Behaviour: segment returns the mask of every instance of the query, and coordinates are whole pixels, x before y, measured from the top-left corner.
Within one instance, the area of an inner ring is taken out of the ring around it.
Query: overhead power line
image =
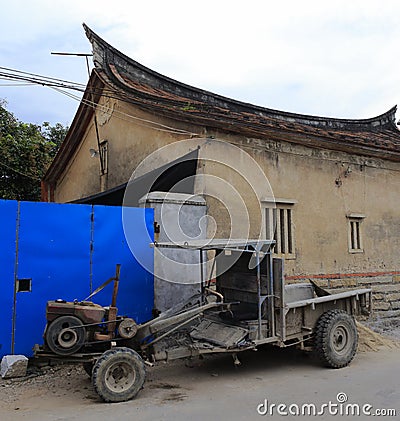
[[[25,177],[33,180],[40,181],[41,179],[33,175],[29,175],[18,170],[9,166],[10,165],[5,164],[2,162],[0,162],[0,165],[16,173]]]
[[[31,86],[31,83],[25,83],[21,81],[22,82],[10,83],[0,83],[0,87],[22,87]]]
[[[73,86],[79,86],[84,88],[85,84],[74,82],[69,81],[58,78],[48,77],[50,76],[45,76],[33,73],[5,67],[0,66],[0,71],[2,70],[4,72],[0,72],[11,77],[17,77],[17,73],[18,74],[22,75],[20,77],[22,80],[24,77],[34,79],[40,81],[46,81],[50,83],[50,82],[70,84],[68,85]]]
[[[39,85],[49,87],[73,99],[78,101],[91,108],[107,111],[107,108],[97,103],[92,100],[84,99],[79,96],[67,91],[77,91],[82,93],[87,92],[101,97],[124,100],[127,102],[132,102],[127,94],[108,88],[100,88],[87,87],[83,84],[55,78],[17,70],[0,66],[0,79],[28,82],[28,85]],[[142,123],[141,125],[152,129],[167,132],[173,134],[197,136],[198,134],[189,131],[168,126],[158,122],[138,117],[118,110],[114,110],[117,118],[121,118],[125,120],[131,119]]]
[[[123,112],[118,110],[114,110],[113,112],[117,118],[121,119],[125,121],[134,120],[141,122],[142,123],[135,123],[145,127],[150,128],[156,130],[170,133],[172,134],[197,136],[198,134],[194,133],[184,130],[174,128],[154,121],[141,118],[128,113]],[[107,112],[108,111],[107,107],[89,100],[87,99],[82,99],[78,96],[73,94],[73,93],[62,90],[63,89],[53,87],[54,90],[82,103],[94,109],[98,109],[102,111]],[[157,127],[153,127],[156,125]],[[147,123],[149,124],[142,124]]]

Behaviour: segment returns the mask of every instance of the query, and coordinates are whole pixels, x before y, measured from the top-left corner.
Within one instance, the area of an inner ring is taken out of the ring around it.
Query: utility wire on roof
[[[71,82],[60,79],[52,78],[2,67],[0,65],[0,69],[6,70],[6,72],[0,72],[0,79],[28,81],[32,84],[37,84],[49,87],[89,106],[93,108],[99,108],[107,111],[106,107],[86,99],[82,99],[76,95],[62,91],[65,89],[78,91],[83,93],[86,89],[87,92],[96,94],[102,97],[117,99],[121,99],[121,94],[111,90],[105,90],[115,95],[110,95],[104,94],[104,90],[89,88],[87,90],[84,84]],[[175,128],[150,120],[145,119],[115,110],[115,112],[129,118],[149,124],[146,127],[175,134],[196,136],[199,134]],[[12,72],[21,73],[22,75],[12,73]],[[122,99],[124,99],[124,95],[122,95]]]
[[[20,70],[9,68],[4,67],[0,66],[0,70],[3,70],[7,72],[13,72],[23,74],[21,75],[26,75],[31,77],[40,79],[44,80],[60,82],[67,83],[73,85],[79,85],[83,87],[86,85],[81,83],[76,82],[72,82],[67,80],[45,76],[29,72],[25,72]],[[12,75],[12,73],[9,74]]]
[[[0,87],[23,87],[30,86],[33,84],[29,83],[25,83],[21,82],[22,83],[0,83]]]
[[[12,69],[0,67],[0,69],[4,69],[8,72],[0,72],[0,79],[9,80],[16,80],[27,81],[32,84],[38,84],[44,86],[59,86],[68,89],[75,90],[81,92],[85,92],[86,89],[88,93],[96,94],[102,97],[118,99],[125,96],[119,92],[113,90],[106,87],[102,88],[87,87],[84,84],[71,82],[66,80],[47,77],[26,72],[19,71]],[[18,73],[22,73],[26,75],[13,74],[14,71]]]
[[[116,117],[125,121],[132,119],[146,123],[150,124],[142,124],[138,123],[139,125],[156,130],[170,133],[174,134],[185,135],[198,136],[198,134],[186,131],[179,129],[175,129],[171,127],[164,125],[160,123],[138,117],[118,110],[114,110],[113,113],[117,114]],[[80,102],[94,109],[99,109],[105,112],[109,111],[105,106],[95,103],[87,99],[81,99],[76,95],[69,92],[64,91],[60,88],[52,87],[54,90]],[[162,127],[155,127],[152,125],[157,125]]]

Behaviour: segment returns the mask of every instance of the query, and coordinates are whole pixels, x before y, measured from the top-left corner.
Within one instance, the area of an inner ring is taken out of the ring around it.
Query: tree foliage
[[[0,101],[0,198],[5,199],[26,200],[35,201],[40,200],[40,181],[58,150],[60,145],[65,137],[68,128],[58,123],[52,127],[48,122],[44,122],[41,126],[30,123],[25,123],[18,120],[11,112],[6,109],[6,105],[4,101]]]

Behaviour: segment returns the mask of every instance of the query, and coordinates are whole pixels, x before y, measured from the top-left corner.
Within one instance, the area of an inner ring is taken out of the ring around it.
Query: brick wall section
[[[371,288],[373,292],[373,306],[374,312],[373,317],[377,318],[400,317],[400,272],[389,272],[385,273],[344,274],[342,274],[302,276],[286,276],[287,283],[305,282],[309,279],[313,280],[316,284],[332,293],[359,288]]]

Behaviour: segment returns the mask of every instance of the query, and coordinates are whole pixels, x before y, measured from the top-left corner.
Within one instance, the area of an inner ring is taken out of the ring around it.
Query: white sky
[[[345,118],[366,118],[378,115],[400,102],[400,67],[398,57],[400,46],[400,2],[389,0],[278,1],[172,0],[135,1],[71,0],[67,1],[43,0],[12,0],[1,6],[0,66],[86,83],[87,77],[84,58],[52,56],[51,51],[74,52],[91,52],[91,46],[85,35],[81,24],[84,22],[113,46],[132,58],[158,72],[191,85],[233,98],[271,108],[300,113]],[[19,119],[40,124],[44,121],[70,124],[79,103],[48,88],[40,87],[16,87],[4,86],[7,82],[0,80],[0,97],[8,100],[8,107]]]

